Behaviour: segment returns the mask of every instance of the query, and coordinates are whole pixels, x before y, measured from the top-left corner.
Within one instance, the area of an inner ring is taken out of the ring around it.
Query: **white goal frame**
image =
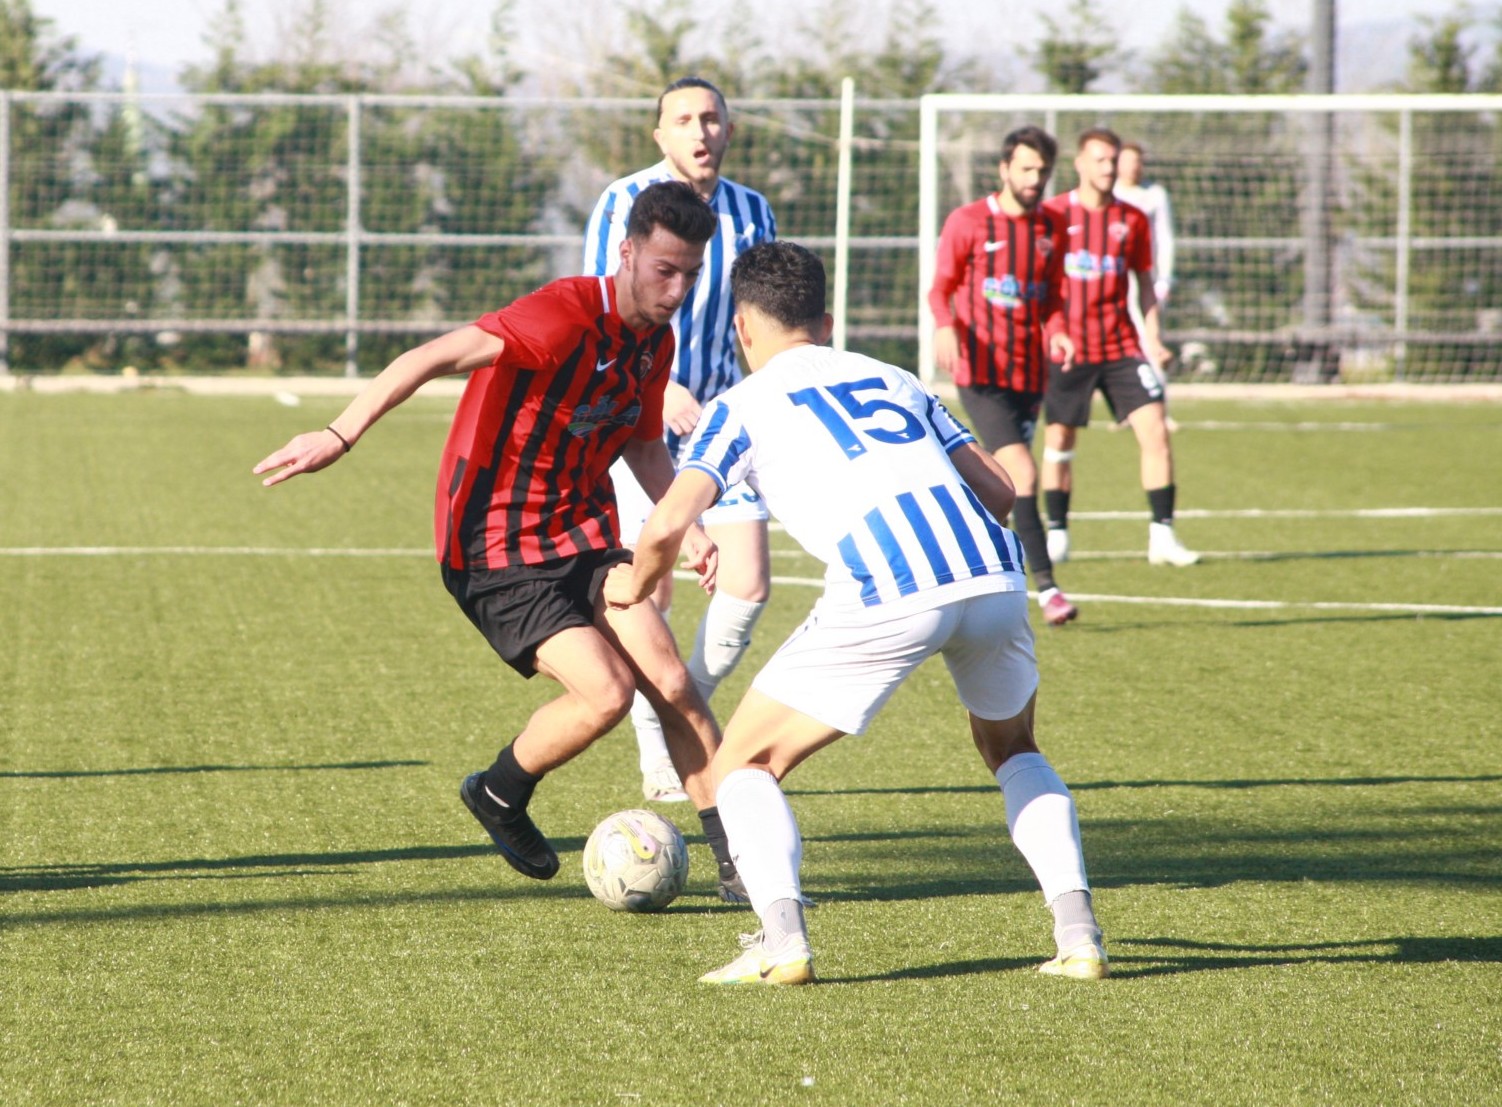
[[[1416,241],[1411,233],[1411,191],[1410,187],[1413,113],[1502,113],[1502,95],[1460,94],[1404,95],[1293,95],[1243,96],[995,94],[927,94],[920,99],[919,225],[918,229],[920,286],[918,290],[919,372],[924,381],[934,380],[933,321],[926,297],[934,277],[938,237],[946,211],[940,211],[940,120],[945,113],[1009,113],[1027,115],[1060,140],[1060,161],[1071,155],[1073,135],[1058,135],[1058,115],[1065,113],[1101,119],[1113,113],[1281,113],[1303,116],[1373,113],[1396,114],[1400,120],[1398,160],[1394,167],[1398,194],[1397,224],[1390,242],[1396,252],[1394,341],[1401,352],[1408,327],[1407,299],[1411,252],[1414,247],[1443,248],[1445,241]],[[1467,238],[1452,240],[1469,248],[1502,248],[1502,238]],[[997,133],[993,147],[999,149],[1003,135]]]

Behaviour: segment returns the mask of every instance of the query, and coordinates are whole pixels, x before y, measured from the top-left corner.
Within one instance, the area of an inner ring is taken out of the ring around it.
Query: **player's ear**
[[[828,343],[832,335],[834,324],[833,315],[827,312],[823,316],[817,334],[817,344],[822,345]]]
[[[625,269],[629,268],[629,264],[633,251],[633,244],[632,240],[628,234],[622,241],[620,245],[620,252],[621,264],[620,268]]]

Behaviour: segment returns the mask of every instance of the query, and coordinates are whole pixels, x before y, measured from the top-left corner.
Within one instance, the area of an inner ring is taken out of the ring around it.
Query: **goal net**
[[[1052,192],[1072,188],[1077,135],[1101,124],[1143,148],[1147,179],[1163,186],[1171,201],[1174,231],[1171,293],[1163,309],[1164,334],[1176,356],[1168,371],[1179,379],[1249,381],[1459,381],[1495,379],[1502,349],[1502,113],[1502,96],[1373,96],[1293,97],[930,95],[920,107],[920,360],[924,377],[932,376],[932,324],[923,295],[932,280],[938,233],[949,210],[997,189],[998,155],[1005,134],[1022,124],[1039,124],[1060,140]]]

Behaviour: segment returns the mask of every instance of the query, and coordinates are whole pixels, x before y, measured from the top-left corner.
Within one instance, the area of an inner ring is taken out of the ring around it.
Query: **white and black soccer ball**
[[[583,859],[585,880],[592,894],[613,911],[648,912],[659,910],[671,903],[685,888],[690,865],[685,840],[676,826],[668,819],[645,809],[631,809],[612,814],[600,822],[586,841]]]

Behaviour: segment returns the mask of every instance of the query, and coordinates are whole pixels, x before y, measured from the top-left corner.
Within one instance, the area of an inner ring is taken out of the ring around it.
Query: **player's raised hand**
[[[702,412],[701,405],[690,390],[675,382],[669,381],[666,386],[664,394],[663,416],[665,425],[677,434],[689,435],[696,427]]]
[[[641,589],[635,568],[630,562],[614,565],[606,575],[601,594],[607,606],[614,609],[625,609],[640,603],[651,594],[651,588]]]
[[[254,467],[253,474],[271,473],[262,482],[264,486],[269,487],[303,473],[316,472],[332,464],[349,451],[346,442],[335,431],[327,429],[297,435],[285,446],[269,455]]]

